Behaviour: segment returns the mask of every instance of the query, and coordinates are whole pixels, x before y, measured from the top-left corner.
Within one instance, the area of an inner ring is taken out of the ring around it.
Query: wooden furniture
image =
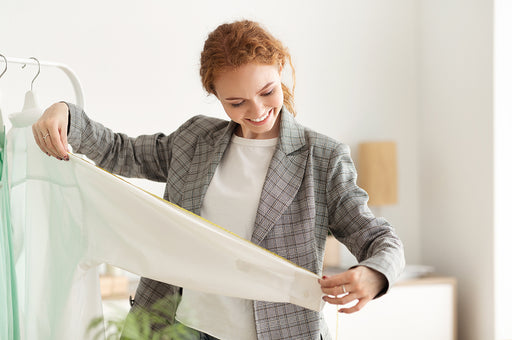
[[[369,340],[377,339],[382,340],[457,340],[456,328],[456,279],[449,277],[432,277],[403,280],[396,283],[387,294],[368,303],[361,311],[351,314],[344,314],[336,313],[336,305],[325,304],[323,312],[334,339]]]
[[[127,277],[123,276],[105,275],[100,275],[100,286],[101,296],[103,300],[108,299],[110,300],[121,299],[128,301],[129,291],[129,282]]]

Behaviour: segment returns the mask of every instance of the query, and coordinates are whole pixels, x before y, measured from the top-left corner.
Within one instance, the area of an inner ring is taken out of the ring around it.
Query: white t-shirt
[[[214,175],[206,193],[201,210],[201,216],[217,224],[246,239],[250,240],[252,235],[260,197],[266,174],[277,143],[277,138],[261,140],[257,139],[246,139],[234,135]],[[176,315],[177,320],[188,326],[223,340],[252,340],[257,338],[252,300],[229,297],[199,292],[188,289],[183,289],[183,296]],[[208,277],[204,277],[205,284],[208,284]]]

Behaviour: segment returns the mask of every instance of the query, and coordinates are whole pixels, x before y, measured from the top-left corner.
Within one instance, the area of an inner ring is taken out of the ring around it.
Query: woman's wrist
[[[55,104],[61,104],[65,105],[68,113],[68,117],[67,130],[67,135],[68,135],[70,131],[71,119],[70,109],[68,103],[64,101],[61,101]]]

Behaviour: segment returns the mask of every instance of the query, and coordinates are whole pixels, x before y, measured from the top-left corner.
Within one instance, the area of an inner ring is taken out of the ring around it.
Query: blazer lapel
[[[265,237],[292,202],[298,191],[302,182],[309,154],[309,150],[305,146],[304,130],[295,120],[291,114],[283,107],[281,114],[280,136],[276,151],[271,161],[262,191],[259,205],[256,216],[255,225],[251,240],[254,244],[260,244]]]
[[[193,157],[184,188],[181,206],[185,209],[199,215],[203,200],[210,182],[230,141],[232,135],[237,124],[232,121],[225,128],[204,136],[198,140]]]

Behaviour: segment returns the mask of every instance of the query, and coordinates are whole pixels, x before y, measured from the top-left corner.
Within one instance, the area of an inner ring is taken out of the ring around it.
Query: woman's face
[[[283,94],[281,86],[281,73],[279,67],[275,65],[266,65],[253,63],[249,63],[234,69],[230,69],[222,73],[216,77],[214,84],[217,96],[223,106],[226,113],[232,120],[240,125],[240,129],[235,132],[238,136],[253,139],[267,139],[279,136],[279,114],[283,104]]]

